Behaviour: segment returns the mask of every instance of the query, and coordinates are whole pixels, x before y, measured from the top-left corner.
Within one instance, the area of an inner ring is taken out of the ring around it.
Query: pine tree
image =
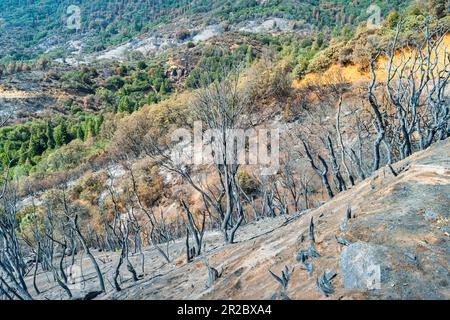
[[[92,119],[90,119],[86,121],[84,125],[84,139],[85,141],[90,138],[95,136],[95,125]]]
[[[33,158],[34,156],[39,155],[39,149],[38,142],[36,138],[36,135],[32,134],[29,141],[28,146],[28,158]]]
[[[103,114],[102,113],[101,115],[95,118],[95,129],[94,131],[95,135],[98,135],[100,132],[102,124],[103,124],[104,118]]]
[[[89,119],[89,129],[91,137],[94,137],[96,134],[95,123],[95,119],[91,119],[90,121]]]
[[[249,45],[247,48],[246,55],[246,65],[249,66],[250,66],[253,61],[253,51],[252,46]]]
[[[34,124],[31,128],[31,132],[28,147],[28,156],[30,159],[34,157],[42,154],[47,148],[47,140],[45,135],[44,128],[38,124]]]
[[[80,126],[78,126],[76,130],[76,138],[82,141],[84,140],[84,132],[82,127]]]
[[[135,103],[131,99],[129,96],[123,96],[120,100],[118,107],[118,112],[126,112],[131,113],[134,111],[135,107]]]
[[[19,151],[19,161],[18,159],[19,164],[25,164],[28,158],[27,152],[27,148],[26,143],[22,143],[20,148]]]
[[[54,137],[55,145],[58,147],[62,146],[69,142],[69,135],[68,135],[66,123],[63,120],[54,130]]]
[[[166,86],[164,82],[164,80],[161,84],[159,92],[162,96],[163,95],[167,93]]]
[[[47,145],[47,149],[53,149],[55,146],[55,142],[53,136],[53,129],[50,122],[48,121],[46,124],[46,133]]]

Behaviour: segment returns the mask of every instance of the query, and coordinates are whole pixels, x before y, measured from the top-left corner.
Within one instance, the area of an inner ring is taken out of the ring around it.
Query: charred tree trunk
[[[374,143],[373,150],[373,158],[372,173],[376,172],[380,167],[381,158],[380,147],[381,144],[385,138],[385,128],[381,112],[375,96],[373,92],[376,82],[376,74],[374,70],[374,65],[377,59],[379,58],[380,54],[378,54],[370,61],[370,70],[372,77],[372,81],[368,89],[368,97],[369,103],[373,112],[375,116],[376,123],[377,137]]]
[[[119,292],[121,291],[121,288],[118,282],[118,279],[120,275],[120,267],[122,267],[124,254],[123,253],[124,249],[122,246],[122,250],[116,267],[115,270],[113,278],[113,283],[116,291]]]
[[[303,140],[302,142],[309,162],[310,162],[311,166],[317,174],[321,179],[323,185],[326,189],[329,198],[332,199],[334,196],[334,194],[329,183],[328,178],[328,167],[325,160],[318,153],[318,158],[320,162],[321,162],[324,169],[320,170],[317,166],[314,161],[307,145]]]
[[[347,162],[347,156],[351,161],[351,157],[348,154],[343,141],[341,132],[340,127],[340,118],[342,107],[342,94],[339,99],[337,115],[336,113],[336,128],[338,140],[341,150],[341,161],[345,169],[345,171],[349,180],[351,185],[354,186],[355,182],[353,177],[349,169],[346,160]],[[331,141],[329,136],[328,138],[329,142],[329,145],[331,145]],[[332,145],[331,148],[332,150]]]
[[[195,225],[194,219],[192,214],[185,201],[181,199],[180,203],[186,215],[187,219],[187,228],[189,231],[193,236],[195,244],[195,255],[197,256],[201,255],[202,245],[204,233],[205,231],[206,215],[204,213],[203,216],[202,225],[200,229]]]
[[[37,246],[37,251],[35,257],[35,266],[33,276],[33,285],[34,289],[38,295],[41,293],[39,289],[38,288],[36,280],[38,269],[40,261],[41,249],[40,243],[38,243]]]
[[[79,228],[78,223],[78,215],[76,215],[72,222],[72,227],[79,239],[80,243],[81,243],[86,254],[89,258],[94,267],[95,270],[99,281],[101,291],[105,293],[106,293],[106,290],[104,282],[103,275],[99,266],[95,258],[88,247],[84,238]]]
[[[345,191],[347,188],[346,184],[340,172],[340,169],[338,164],[336,158],[332,142],[330,137],[328,135],[327,140],[327,146],[329,153],[330,161],[332,165],[332,168],[335,178],[336,185],[339,191],[340,192]]]

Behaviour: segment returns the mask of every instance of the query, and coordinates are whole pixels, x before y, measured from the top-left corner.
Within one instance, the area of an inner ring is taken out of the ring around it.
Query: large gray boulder
[[[346,247],[341,254],[340,260],[341,274],[344,288],[349,289],[368,290],[381,289],[382,284],[387,282],[390,268],[387,262],[387,249],[382,246],[359,242]]]

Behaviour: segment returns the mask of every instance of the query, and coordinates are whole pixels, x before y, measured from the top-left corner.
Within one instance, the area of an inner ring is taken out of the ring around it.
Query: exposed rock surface
[[[360,289],[360,290],[376,288],[380,288],[382,283],[384,284],[389,277],[389,266],[386,261],[387,259],[387,248],[382,246],[372,245],[364,243],[355,243],[345,248],[341,255],[341,259],[340,264],[343,287],[347,289]]]

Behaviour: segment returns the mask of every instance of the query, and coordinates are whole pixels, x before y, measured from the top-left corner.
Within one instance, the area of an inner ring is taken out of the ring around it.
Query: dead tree
[[[401,63],[394,66],[394,58],[396,58],[398,39],[401,28],[401,22],[397,27],[397,31],[391,46],[390,52],[386,54],[388,61],[386,80],[386,91],[390,101],[396,107],[396,114],[400,131],[399,136],[401,145],[399,149],[402,160],[412,154],[412,149],[411,134],[415,128],[415,124],[417,120],[417,109],[421,93],[425,88],[427,77],[423,77],[417,78],[414,69],[416,66],[409,70],[410,58],[417,59],[417,57],[405,57],[404,49],[401,52]],[[393,82],[397,79],[397,85],[393,86]],[[416,90],[417,80],[420,80]],[[413,92],[406,92],[409,88]],[[421,64],[420,70],[424,70]],[[420,54],[416,51],[415,55]],[[422,48],[414,48],[420,50]],[[406,78],[405,82],[402,80]]]
[[[186,237],[185,241],[186,259],[186,263],[188,263],[192,262],[193,258],[194,258],[195,254],[190,247],[189,236],[189,230],[190,229],[186,228]]]
[[[80,228],[78,224],[78,215],[74,215],[76,216],[71,220],[71,227],[75,232],[86,254],[89,258],[96,272],[100,287],[101,291],[106,294],[106,290],[104,282],[103,275],[99,266],[95,258],[88,247],[84,238],[80,230]]]
[[[389,102],[394,108],[392,119],[389,124],[394,134],[400,160],[411,155],[415,150],[428,148],[435,139],[436,135],[439,134],[439,139],[444,139],[448,137],[449,107],[448,98],[445,93],[450,77],[449,73],[450,61],[444,39],[449,30],[449,26],[439,26],[431,29],[428,19],[422,33],[418,32],[417,39],[408,40],[406,43],[401,41],[400,34],[402,27],[402,21],[398,24],[396,34],[391,42],[389,50],[384,51],[387,62],[384,88]]]
[[[345,181],[342,176],[340,172],[340,167],[338,164],[335,153],[334,149],[330,136],[328,136],[327,139],[326,145],[328,149],[330,163],[332,164],[332,168],[335,179],[335,183],[339,192],[345,191],[347,188]]]
[[[275,208],[277,208],[280,214],[284,215],[288,215],[289,213],[288,201],[287,190],[281,186],[276,182],[275,181],[272,185],[274,192],[273,190],[274,198],[274,204]]]
[[[367,174],[367,170],[365,164],[365,160],[363,148],[364,143],[363,142],[362,132],[364,127],[365,127],[363,122],[357,113],[355,116],[356,128],[357,144],[355,148],[350,148],[350,158],[357,172],[360,179],[365,181]],[[391,162],[391,160],[388,161]]]
[[[286,157],[280,171],[280,182],[283,188],[288,191],[292,200],[294,207],[294,211],[297,212],[300,210],[300,206],[301,190],[297,177],[298,173],[296,170],[295,162],[294,161],[295,157],[289,147],[286,147]],[[287,205],[283,206],[287,209]]]
[[[92,264],[96,272],[100,287],[100,290],[104,293],[106,293],[106,289],[105,287],[103,275],[101,270],[94,256],[91,251],[81,230],[79,224],[79,218],[78,213],[73,211],[70,207],[66,197],[65,189],[63,189],[62,192],[61,200],[63,208],[63,212],[67,220],[67,224],[77,238],[83,248],[84,251],[88,257]]]
[[[380,147],[385,138],[386,130],[382,114],[380,110],[380,106],[376,97],[374,93],[374,89],[377,81],[376,74],[374,68],[374,64],[379,59],[380,53],[370,60],[370,69],[372,80],[368,88],[368,100],[375,117],[375,127],[377,131],[377,137],[374,142],[373,149],[373,158],[372,173],[380,169],[381,161],[381,156]]]
[[[330,199],[334,197],[334,194],[329,183],[328,178],[328,165],[327,165],[325,160],[322,158],[320,154],[318,154],[318,158],[321,163],[323,167],[323,170],[320,170],[318,166],[316,165],[307,145],[304,141],[302,141],[308,161],[309,161],[311,166],[313,169],[321,179],[323,185],[326,189],[328,195]]]
[[[3,182],[4,184],[2,193],[0,197],[1,204],[0,211],[0,281],[2,285],[2,291],[5,296],[14,297],[21,300],[32,300],[32,297],[25,282],[24,278],[27,272],[27,268],[17,233],[18,223],[16,216],[16,204],[17,200],[15,190],[7,181],[8,177],[6,176]]]
[[[314,244],[315,242],[315,234],[314,227],[315,229],[313,217],[311,217],[310,223],[308,231],[308,236],[310,243]]]
[[[343,98],[341,93],[338,104],[338,110],[336,114],[336,130],[337,134],[338,142],[341,152],[341,162],[344,167],[347,177],[349,180],[351,185],[353,186],[355,185],[355,181],[353,176],[350,171],[347,163],[347,159],[352,159],[347,150],[347,149],[344,144],[341,131],[340,124],[340,118],[342,107],[342,100]],[[329,140],[329,150],[330,148],[331,140],[330,142]],[[356,163],[357,167],[360,164]],[[329,136],[328,139],[330,140]],[[331,148],[332,150],[332,145]]]
[[[132,195],[129,188],[126,188],[126,192],[129,205],[127,225],[127,228],[130,229],[130,237],[134,243],[134,254],[140,253],[141,259],[141,266],[142,274],[145,274],[145,256],[142,249],[142,243],[141,239],[143,234],[143,231],[145,226],[141,224],[135,214],[135,207]],[[133,273],[134,269],[131,264],[131,268],[128,267],[133,276],[133,279],[137,281],[136,271]]]
[[[261,217],[261,213],[257,206],[254,195],[250,195],[244,190],[243,189],[241,185],[239,184],[240,191],[248,205],[250,205],[253,213],[254,219],[256,221],[258,221]]]
[[[22,300],[32,300],[32,297],[25,282],[24,278],[27,272],[27,267],[17,232],[18,225],[16,208],[17,198],[15,187],[11,184],[9,175],[10,171],[10,167],[14,160],[9,158],[7,164],[3,169],[3,176],[0,182],[0,275],[0,290],[1,296],[9,300],[17,299]],[[0,116],[0,127],[3,127],[13,115],[12,111],[7,117]]]
[[[270,218],[276,217],[276,214],[274,204],[274,188],[273,186],[274,182],[270,181],[268,177],[259,177],[259,182],[260,180],[259,186],[260,190],[259,192],[261,195],[261,216],[264,217],[272,217]]]
[[[438,29],[435,33],[425,37],[426,45],[426,52],[429,62],[428,66],[429,70],[428,76],[429,80],[426,90],[426,102],[431,108],[427,117],[422,120],[419,118],[417,124],[417,129],[420,139],[420,145],[422,150],[426,149],[430,146],[437,135],[439,140],[444,140],[450,136],[449,126],[450,114],[450,103],[448,95],[446,92],[450,77],[450,57],[443,41],[445,36],[449,30],[442,27]],[[442,52],[443,61],[439,60]],[[428,30],[425,35],[430,33]]]
[[[150,231],[148,236],[150,244],[154,246],[167,263],[170,263],[169,244],[172,239],[170,235],[166,230],[164,217],[162,213],[159,222],[155,215],[154,210],[151,206],[145,206],[137,189],[137,182],[133,171],[130,166],[128,169],[130,175],[132,192],[137,203],[139,208],[143,211],[147,218],[150,224]],[[163,250],[160,245],[161,240],[166,242],[166,250]]]
[[[64,271],[62,267],[63,266],[62,262],[63,262],[65,256],[63,252],[64,251],[62,251],[61,255],[60,265],[59,266],[60,268],[59,273],[56,267],[47,260],[47,262],[51,267],[51,271],[53,276],[57,283],[67,294],[70,300],[73,296],[71,291],[67,284],[67,278]],[[48,259],[46,254],[43,255],[44,259]],[[62,249],[63,250],[65,250],[65,246],[62,246]]]
[[[208,271],[208,280],[206,286],[207,288],[211,288],[217,279],[220,278],[221,275],[215,268],[211,267],[207,261],[205,261],[205,266],[207,267]]]
[[[67,227],[63,221],[55,216],[53,209],[50,204],[47,204],[47,209],[43,221],[43,229],[41,234],[36,227],[35,234],[36,241],[40,247],[43,242],[48,244],[42,246],[42,259],[49,268],[52,275],[57,284],[67,293],[69,299],[73,298],[73,295],[68,285],[68,280],[64,266],[64,260],[66,256],[67,248],[67,241],[65,233]],[[59,257],[59,262],[55,262],[54,260],[57,256],[55,253],[55,247],[60,246]],[[63,218],[66,222],[68,220]]]
[[[116,193],[114,189],[114,182],[113,175],[109,172],[110,183],[108,186],[108,190],[110,195],[113,206],[113,214],[114,212],[113,224],[111,228],[114,234],[118,240],[120,244],[121,249],[121,253],[113,275],[113,280],[116,291],[121,291],[121,288],[118,282],[118,279],[120,275],[120,269],[124,262],[126,262],[127,269],[130,273],[134,282],[138,282],[138,278],[135,270],[129,258],[129,227],[130,213],[121,213],[119,209]],[[130,203],[129,210],[133,211],[133,205],[134,204]]]
[[[118,282],[118,278],[120,274],[120,268],[125,260],[128,268],[127,269],[130,273],[134,282],[138,282],[138,278],[135,270],[129,259],[129,248],[128,239],[129,233],[128,222],[126,218],[124,222],[119,223],[122,235],[121,245],[122,245],[121,253],[117,264],[115,269],[113,278],[114,284],[116,291],[121,291],[121,288]]]
[[[309,209],[309,194],[314,192],[314,191],[311,185],[311,181],[313,180],[313,175],[310,170],[306,170],[308,165],[305,159],[301,159],[299,163],[299,170],[298,170],[300,190],[301,190],[300,195],[301,196],[303,196],[304,206],[305,210]]]
[[[236,232],[244,220],[244,215],[241,200],[240,188],[237,183],[237,174],[240,164],[235,160],[238,156],[235,146],[235,137],[230,130],[238,128],[242,123],[248,103],[242,93],[238,88],[239,70],[228,70],[224,67],[222,79],[209,81],[202,89],[197,92],[191,108],[194,118],[202,122],[204,129],[214,133],[212,137],[204,137],[211,147],[211,153],[206,156],[213,158],[209,162],[203,161],[201,165],[212,170],[219,181],[216,186],[209,186],[207,181],[203,181],[192,175],[192,164],[187,164],[172,157],[169,153],[174,150],[174,145],[160,143],[159,133],[157,132],[147,135],[145,154],[157,161],[159,165],[171,172],[176,173],[186,181],[195,191],[199,192],[206,206],[211,209],[220,220],[221,224],[220,228],[226,244],[233,243]],[[186,150],[179,150],[181,154]]]
[[[239,77],[240,75],[239,70],[231,71],[224,69],[224,76],[222,81],[215,81],[211,80],[206,83],[203,90],[198,94],[193,106],[194,113],[210,130],[214,130],[217,134],[210,141],[213,147],[211,156],[213,160],[217,176],[220,180],[221,190],[225,199],[225,207],[216,202],[214,205],[222,219],[221,229],[226,243],[233,243],[235,234],[244,219],[240,195],[240,191],[237,185],[237,174],[240,164],[237,160],[240,155],[236,153],[243,150],[235,150],[235,138],[231,132],[234,129],[243,129],[238,126],[243,124],[241,119],[245,113],[247,103],[238,88]],[[232,216],[236,214],[236,219]]]
[[[282,286],[282,292],[284,292],[287,290],[289,282],[293,273],[295,268],[293,268],[290,270],[286,265],[285,267],[281,274],[281,277],[274,274],[270,269],[269,272],[274,279]]]
[[[189,234],[193,235],[194,241],[194,248],[193,256],[200,256],[201,254],[203,238],[205,230],[206,215],[207,214],[203,213],[203,217],[201,227],[197,227],[195,223],[194,218],[188,206],[184,200],[181,200],[180,203],[181,206],[186,215],[186,222],[188,234],[187,239],[187,244],[189,241]],[[187,246],[188,249],[189,244]],[[187,249],[187,253],[189,250]]]
[[[319,290],[327,297],[332,294],[333,294],[335,290],[332,284],[332,280],[338,275],[334,272],[325,272],[316,280],[316,284]]]

